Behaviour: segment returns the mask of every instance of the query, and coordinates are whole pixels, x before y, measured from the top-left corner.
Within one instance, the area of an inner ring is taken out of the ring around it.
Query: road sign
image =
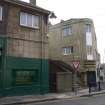
[[[75,69],[79,69],[78,68],[80,64],[80,62],[78,61],[74,61],[72,62]]]

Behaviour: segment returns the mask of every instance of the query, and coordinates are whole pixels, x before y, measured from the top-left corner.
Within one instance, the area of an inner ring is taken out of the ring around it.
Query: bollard
[[[91,87],[89,87],[89,93],[91,93]]]
[[[98,83],[98,91],[101,91],[100,80]]]
[[[91,83],[88,83],[89,89],[89,93],[91,93]]]

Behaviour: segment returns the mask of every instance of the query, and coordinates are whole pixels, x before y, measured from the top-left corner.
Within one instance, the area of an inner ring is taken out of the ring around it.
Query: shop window
[[[38,83],[39,81],[39,74],[38,70],[14,70],[13,72],[14,80],[13,84],[18,86],[25,85],[32,85],[34,83]]]

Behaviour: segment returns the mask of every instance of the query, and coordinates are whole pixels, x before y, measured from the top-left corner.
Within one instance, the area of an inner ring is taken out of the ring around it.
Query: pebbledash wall
[[[49,91],[49,75],[48,77],[49,71],[48,52],[48,40],[46,35],[47,31],[47,23],[49,12],[49,11],[39,8],[28,3],[23,2],[14,0],[2,0],[0,1],[0,5],[2,8],[2,19],[0,22],[0,95],[6,95],[4,96],[11,95],[15,95],[34,94],[41,94],[48,93]],[[20,13],[23,12],[37,16],[38,16],[38,26],[37,28],[33,28],[25,27],[20,25]]]
[[[79,65],[78,69],[79,73],[78,80],[79,85],[83,87],[88,85],[89,82],[96,82],[96,67],[97,69],[96,63],[98,58],[97,56],[98,52],[97,47],[97,40],[95,31],[94,26],[94,24],[92,20],[87,18],[76,18],[78,19],[73,18],[75,19],[71,19],[64,21],[63,20],[59,23],[54,25],[50,25],[49,28],[49,55],[51,60],[59,61],[59,60],[64,62],[72,66],[74,61],[79,61],[80,64]]]

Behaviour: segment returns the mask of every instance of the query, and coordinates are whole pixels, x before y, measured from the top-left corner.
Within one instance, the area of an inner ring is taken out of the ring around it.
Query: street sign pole
[[[77,72],[79,69],[78,70],[80,63],[80,62],[75,60],[75,61],[72,62],[74,69],[75,69],[73,79],[73,86],[75,94],[77,95]]]

